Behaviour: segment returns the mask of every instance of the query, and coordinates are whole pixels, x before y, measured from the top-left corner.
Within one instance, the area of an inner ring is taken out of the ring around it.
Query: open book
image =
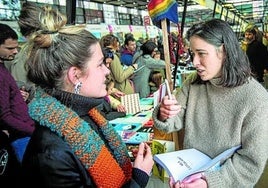
[[[166,153],[154,155],[154,159],[156,163],[160,165],[166,170],[170,177],[171,176],[172,176],[175,182],[180,181],[180,182],[186,179],[187,177],[196,173],[207,171],[214,171],[219,169],[221,164],[227,159],[232,156],[235,151],[240,148],[240,144],[239,146],[235,146],[223,152],[217,156],[213,159],[212,159],[205,154],[196,149],[187,149]]]

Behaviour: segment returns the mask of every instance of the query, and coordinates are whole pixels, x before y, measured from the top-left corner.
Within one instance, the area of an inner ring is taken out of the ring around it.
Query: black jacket
[[[247,55],[251,65],[252,71],[255,75],[256,77],[259,82],[263,82],[264,81],[263,79],[264,69],[268,69],[268,52],[266,47],[260,42],[256,40],[249,44],[248,45],[246,52]]]
[[[48,128],[37,125],[25,153],[22,165],[23,173],[22,185],[25,187],[62,187],[66,188],[70,187],[96,187],[92,179],[83,165],[66,142]],[[96,107],[102,104],[103,99],[92,99],[77,95],[60,91],[52,90],[47,90],[48,93],[76,112],[81,118],[88,122],[91,127],[104,139],[103,135],[99,132],[98,127],[89,117],[87,113],[91,108]],[[146,173],[138,169],[133,169],[132,179],[123,187],[145,187],[148,181],[149,177]],[[110,150],[110,148],[106,145]]]

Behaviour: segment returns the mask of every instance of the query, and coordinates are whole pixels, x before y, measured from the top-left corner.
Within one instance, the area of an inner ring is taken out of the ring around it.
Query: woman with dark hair
[[[114,87],[114,82],[112,78],[109,78],[107,81],[107,95],[105,96],[106,102],[105,101],[104,102],[104,107],[102,111],[105,112],[105,116],[107,120],[111,120],[119,117],[123,117],[127,114],[125,114],[126,110],[125,108],[118,99],[119,98],[125,94]],[[102,48],[103,55],[104,57],[103,61],[107,68],[109,68],[114,58],[114,55],[112,51],[108,48]],[[107,108],[106,101],[108,103],[109,107],[108,106]]]
[[[145,142],[139,145],[139,153],[132,166],[126,147],[122,140],[98,109],[102,103],[107,92],[106,88],[107,76],[110,72],[103,62],[104,57],[98,40],[83,26],[65,26],[67,19],[53,20],[52,9],[49,5],[44,7],[45,13],[39,15],[41,29],[33,33],[26,45],[29,54],[27,62],[28,78],[37,86],[33,98],[29,104],[29,114],[36,123],[36,128],[31,137],[24,156],[22,164],[23,171],[22,175],[23,187],[143,187],[147,184],[153,163],[150,147]]]
[[[157,51],[158,51],[157,46],[154,42],[150,41],[147,41],[141,46],[140,51],[135,54],[133,62],[138,64],[138,67],[132,79],[134,83],[135,91],[135,92],[139,93],[140,98],[144,98],[149,96],[150,92],[149,78],[152,71],[152,70],[157,69],[165,69],[165,62],[162,60],[153,58],[153,57]]]
[[[114,55],[110,48],[102,48],[102,50],[104,58],[104,63],[109,69],[110,65],[114,59]]]
[[[264,170],[268,155],[268,149],[267,145],[268,135],[268,128],[267,124],[268,114],[268,93],[260,83],[252,77],[249,61],[245,54],[240,47],[237,37],[228,23],[219,19],[212,19],[212,20],[200,23],[193,26],[187,31],[187,38],[190,42],[190,47],[193,59],[193,64],[197,71],[186,80],[177,96],[173,95],[171,99],[165,96],[161,103],[155,109],[153,113],[154,126],[169,133],[184,128],[185,132],[183,144],[183,148],[195,148],[213,158],[222,152],[234,146],[242,146],[232,156],[222,163],[220,169],[216,171],[209,171],[199,174],[199,177],[190,182],[176,182],[170,181],[170,187],[189,187],[208,188],[215,187],[219,188],[234,187],[254,187]]]

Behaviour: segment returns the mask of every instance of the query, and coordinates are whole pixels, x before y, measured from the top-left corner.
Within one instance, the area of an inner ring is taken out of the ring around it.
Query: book
[[[128,115],[129,114],[135,114],[141,111],[140,102],[139,93],[136,93],[132,94],[128,94],[120,97],[122,98],[120,99],[123,106],[125,106],[126,110],[126,114]]]
[[[163,83],[159,86],[159,89],[155,92],[153,93],[153,97],[154,101],[153,104],[155,108],[162,100],[165,95],[166,95],[167,89],[166,83],[165,82]]]
[[[142,98],[140,99],[140,103],[141,107],[143,105],[153,105],[153,101],[154,101],[153,97],[149,97],[145,98]]]
[[[142,124],[140,123],[119,123],[115,124],[111,124],[115,130],[116,131],[131,131],[135,132],[141,128],[142,126]]]
[[[219,169],[220,169],[221,164],[225,162],[225,160],[232,156],[241,146],[235,146],[221,153],[213,159],[210,158],[210,157],[198,150],[193,148],[189,149],[180,150],[172,152],[165,153],[159,154],[154,155],[154,159],[156,163],[163,167],[172,178],[173,176],[173,178],[175,182],[180,181],[180,182],[184,181],[190,176],[197,173],[207,171],[215,171]]]
[[[115,118],[117,119],[111,120],[110,119],[109,124],[120,124],[124,123],[128,124],[135,123],[139,123],[143,125],[149,121],[150,120],[150,116],[148,115],[139,115],[135,116],[128,116],[120,118]]]
[[[153,139],[151,148],[152,150],[152,154],[154,155],[169,152],[171,152],[175,150],[175,143],[173,141],[163,140]],[[154,175],[160,179],[164,182],[168,182],[167,181],[169,177],[169,176],[167,172],[162,166],[157,163],[156,162],[153,166],[152,173]]]
[[[142,142],[148,142],[152,141],[153,137],[153,133],[151,132],[142,132],[134,131],[136,132],[130,131],[117,131],[117,132],[121,137],[124,143],[129,144],[140,144]]]

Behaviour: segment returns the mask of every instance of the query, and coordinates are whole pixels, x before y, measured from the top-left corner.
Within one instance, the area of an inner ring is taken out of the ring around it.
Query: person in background
[[[183,39],[183,52],[180,56],[179,61],[179,65],[182,65],[186,67],[186,68],[191,67],[192,67],[192,62],[190,53],[189,48],[190,48],[189,43],[189,41],[184,38]]]
[[[114,59],[114,55],[113,51],[109,48],[102,48],[102,50],[104,57],[104,63],[110,70],[110,66]],[[120,97],[125,95],[125,93],[121,92],[121,91],[114,87],[114,84],[113,84],[113,88],[111,88],[110,95],[111,95],[117,99],[120,99]],[[108,82],[112,81],[113,83],[114,83],[111,76],[108,77],[109,81]]]
[[[27,103],[29,102],[34,91],[34,84],[29,81],[27,77],[27,71],[25,67],[25,65],[26,59],[28,55],[26,50],[25,49],[25,43],[27,43],[28,38],[31,37],[32,33],[40,29],[41,25],[40,27],[39,14],[45,13],[41,6],[37,6],[36,3],[28,2],[26,2],[22,4],[22,7],[20,11],[20,15],[18,16],[18,20],[17,22],[21,33],[23,37],[24,36],[26,40],[24,44],[22,44],[21,49],[12,62],[7,63],[5,64],[8,69],[9,70],[16,81],[20,89],[22,95],[24,99]],[[58,13],[56,10],[55,12],[55,16],[56,18]]]
[[[260,28],[256,25],[253,26],[253,27],[256,32],[256,40],[260,41],[258,42],[263,42],[263,35],[264,35],[262,31],[258,29]]]
[[[119,117],[123,117],[126,115],[126,111],[125,107],[121,104],[120,99],[120,97],[125,95],[124,93],[114,88],[114,82],[110,76],[109,78],[106,84],[107,84],[107,94],[105,97],[106,100],[104,102],[104,110],[101,110],[105,112],[106,112],[104,116],[109,120],[114,119]],[[113,52],[108,48],[103,48],[102,50],[104,58],[104,60],[103,61],[107,68],[109,68],[114,58]],[[108,108],[105,104],[107,100],[107,102],[109,106]],[[117,112],[112,112],[114,110]],[[120,113],[115,113],[118,112]]]
[[[135,54],[134,61],[134,62],[138,64],[138,68],[134,75],[132,79],[134,83],[135,89],[136,92],[139,93],[140,98],[144,98],[149,96],[150,94],[150,89],[149,80],[150,74],[153,69],[165,69],[165,63],[164,61],[160,59],[158,60],[153,58],[153,57],[157,51],[158,51],[157,46],[154,42],[150,41],[146,41],[141,47],[141,50]]]
[[[249,27],[249,28],[245,30],[245,40],[247,43],[246,53],[249,59],[253,73],[256,75],[256,79],[260,82],[262,83],[264,82],[263,77],[265,69],[266,70],[268,70],[268,53],[267,49],[262,42],[258,41],[256,38],[256,30],[253,28]]]
[[[133,64],[125,69],[124,66],[123,66],[118,55],[117,56],[117,52],[119,48],[119,43],[118,38],[111,34],[110,34],[103,36],[100,41],[101,47],[104,48],[108,48],[112,51],[114,55],[114,59],[110,65],[110,71],[111,71],[110,75],[113,80],[114,80],[115,84],[115,88],[126,94],[131,94],[135,93],[133,83],[130,79],[137,67],[137,64]]]
[[[178,131],[184,127],[185,133],[183,144],[184,149],[191,148],[195,148],[213,158],[222,152],[234,146],[242,146],[232,156],[222,163],[221,168],[217,171],[213,171],[201,173],[199,177],[191,182],[174,182],[170,178],[170,187],[188,187],[197,188],[216,187],[221,188],[234,187],[254,187],[263,172],[268,156],[268,128],[267,124],[268,114],[268,94],[264,87],[251,76],[250,64],[245,54],[240,47],[237,37],[228,23],[219,19],[213,19],[208,21],[199,23],[192,26],[187,32],[186,37],[190,42],[190,47],[193,57],[193,64],[198,72],[191,74],[183,85],[178,95],[171,98],[165,96],[161,103],[154,109],[153,114],[154,126],[159,129],[168,132]]]
[[[156,52],[155,50],[155,54],[153,56],[154,59],[159,60],[161,59],[161,53],[158,49]]]
[[[137,41],[136,42],[136,51],[139,51],[141,46],[145,41],[146,40],[142,37],[139,37]]]
[[[83,25],[75,26],[65,26],[67,20],[63,17],[55,22],[52,15],[52,7],[47,6],[44,14],[40,15],[41,24],[43,29],[36,31],[28,42],[29,57],[27,61],[28,77],[36,86],[35,95],[28,105],[30,115],[37,124],[25,153],[22,164],[23,171],[22,182],[23,187],[146,187],[153,164],[150,147],[145,143],[140,144],[138,154],[132,166],[126,147],[118,134],[98,110],[98,106],[103,103],[104,97],[107,93],[106,87],[107,77],[110,73],[109,69],[105,66],[101,47],[97,39]]]
[[[113,60],[114,60],[114,56],[113,51],[109,48],[102,48],[102,50],[104,58],[104,63],[106,66],[106,67],[110,68],[110,66]]]
[[[0,94],[0,121],[1,141],[0,146],[2,148],[6,148],[10,157],[7,164],[0,164],[3,165],[8,165],[7,170],[8,174],[3,173],[0,177],[1,183],[3,183],[7,180],[8,185],[13,185],[13,183],[16,183],[17,177],[17,173],[20,169],[19,170],[19,165],[13,156],[17,156],[19,161],[23,157],[23,153],[27,143],[20,145],[21,148],[12,147],[25,138],[29,138],[32,134],[34,130],[34,122],[30,117],[28,113],[28,108],[13,77],[4,65],[4,61],[8,62],[14,59],[14,58],[18,52],[18,37],[16,32],[9,26],[5,24],[0,24],[0,83],[1,87]],[[10,182],[11,179],[14,182]],[[6,142],[1,142],[4,140]]]
[[[268,31],[267,31],[263,33],[263,40],[262,41],[264,45],[265,45],[267,50],[268,50]]]
[[[107,94],[106,98],[110,105],[111,105],[112,109],[118,111],[116,112],[121,112],[126,113],[126,109],[124,105],[122,105],[121,101],[117,99],[112,96],[114,88],[114,82],[115,81],[111,80],[107,83]]]
[[[127,66],[133,65],[132,64],[133,56],[136,51],[136,41],[134,37],[130,36],[126,38],[125,37],[124,43],[124,47],[122,52],[121,53],[120,59],[121,63]]]
[[[160,88],[160,86],[164,81],[162,74],[160,71],[152,71],[149,78],[150,92],[150,94],[152,94]]]

